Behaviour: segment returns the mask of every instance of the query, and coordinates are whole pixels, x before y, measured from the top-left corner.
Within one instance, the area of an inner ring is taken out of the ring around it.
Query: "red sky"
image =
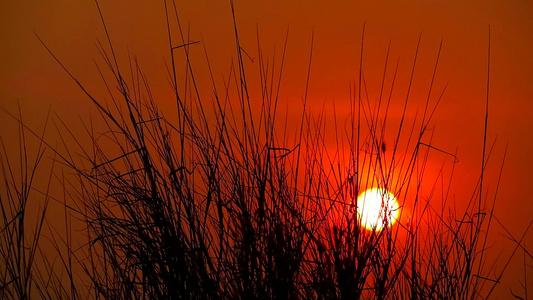
[[[445,85],[449,84],[434,121],[433,145],[450,152],[457,151],[459,160],[454,177],[455,193],[459,199],[472,193],[480,168],[487,72],[488,27],[491,26],[491,54],[489,130],[488,139],[490,145],[497,136],[494,154],[489,165],[489,192],[493,193],[505,145],[509,147],[495,214],[516,237],[521,236],[533,215],[533,201],[528,190],[532,182],[531,169],[533,165],[533,71],[533,2],[523,0],[473,1],[450,0],[368,1],[265,1],[234,1],[242,48],[253,56],[257,51],[257,29],[259,33],[263,51],[272,59],[273,52],[279,60],[286,32],[289,27],[288,49],[281,93],[289,103],[300,103],[304,94],[311,35],[314,27],[314,47],[309,93],[311,109],[331,108],[333,101],[340,110],[349,101],[349,83],[357,79],[362,27],[366,21],[364,64],[365,76],[370,94],[376,96],[379,90],[387,46],[391,41],[391,65],[399,61],[399,76],[396,89],[399,100],[408,81],[418,37],[423,30],[418,64],[412,94],[412,110],[420,109],[427,91],[440,41],[443,45],[434,89],[439,94]],[[34,30],[79,80],[98,93],[103,88],[93,61],[101,61],[95,43],[99,38],[103,43],[105,37],[94,2],[88,0],[10,1],[0,1],[0,105],[13,113],[18,102],[29,125],[39,128],[49,107],[66,122],[79,129],[78,118],[87,119],[91,104],[39,43]],[[128,51],[137,56],[162,107],[172,110],[172,105],[163,101],[170,93],[165,66],[168,56],[163,1],[117,1],[101,1],[101,7],[119,57],[125,64]],[[217,82],[228,74],[229,64],[235,52],[230,6],[225,0],[178,1],[182,27],[190,29],[190,40],[201,40],[207,48]],[[192,51],[192,61],[197,64],[198,85],[211,92],[210,79],[207,75],[203,50],[200,46]],[[15,123],[0,111],[0,133],[5,141],[16,140]],[[501,248],[508,254],[513,245],[500,236],[504,231],[498,226],[492,233],[502,241]],[[533,232],[526,236],[525,246],[533,250]],[[508,270],[509,278],[516,281],[521,279]]]

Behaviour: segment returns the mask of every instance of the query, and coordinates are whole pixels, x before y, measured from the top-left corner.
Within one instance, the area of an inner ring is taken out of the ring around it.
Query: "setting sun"
[[[366,229],[370,230],[374,229],[378,231],[382,230],[385,226],[391,226],[397,219],[399,212],[399,205],[395,196],[391,193],[384,189],[378,188],[373,188],[367,190],[360,195],[357,200],[358,214],[361,219],[361,223]]]

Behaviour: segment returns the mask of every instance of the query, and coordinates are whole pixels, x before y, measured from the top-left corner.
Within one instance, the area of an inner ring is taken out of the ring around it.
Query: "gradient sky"
[[[286,32],[289,27],[288,49],[281,93],[288,102],[301,103],[304,92],[311,37],[314,27],[314,47],[309,93],[310,106],[318,109],[330,106],[334,101],[338,110],[348,103],[350,82],[357,79],[362,27],[366,21],[364,68],[369,90],[374,96],[379,90],[387,46],[391,42],[391,62],[399,61],[398,98],[407,84],[418,37],[423,30],[419,60],[412,92],[414,109],[424,101],[440,41],[443,45],[435,86],[435,93],[440,93],[445,85],[449,84],[434,121],[434,145],[449,152],[457,151],[459,160],[454,177],[455,193],[459,199],[472,193],[480,169],[487,73],[488,26],[491,25],[491,63],[489,127],[489,145],[498,137],[489,166],[489,192],[493,194],[500,164],[507,144],[509,148],[495,213],[515,237],[520,237],[533,217],[533,202],[527,189],[532,186],[533,148],[533,2],[524,0],[472,1],[449,0],[367,1],[266,1],[248,0],[235,3],[242,48],[253,55],[257,52],[257,31],[264,53],[276,53],[279,60]],[[88,119],[88,112],[94,112],[90,103],[40,44],[34,32],[38,34],[78,79],[98,94],[104,89],[92,60],[102,62],[94,43],[99,39],[104,43],[105,37],[94,2],[89,0],[1,0],[0,5],[0,106],[14,113],[18,102],[30,127],[39,128],[49,108],[75,129],[81,129],[79,119]],[[115,1],[100,1],[110,34],[122,63],[127,63],[128,51],[137,57],[150,82],[152,90],[165,110],[173,106],[163,100],[171,95],[165,63],[169,59],[163,1]],[[229,2],[214,0],[178,1],[182,25],[192,40],[201,40],[207,48],[217,82],[227,75],[234,52],[233,30]],[[199,86],[211,92],[202,46],[192,52],[193,63],[198,62],[197,74]],[[0,133],[5,141],[16,140],[15,123],[0,111]],[[514,246],[502,237],[503,229],[496,227],[493,234],[502,242],[501,248],[508,253]],[[526,236],[525,245],[533,250],[533,231]],[[521,279],[508,270],[507,275],[515,281]]]

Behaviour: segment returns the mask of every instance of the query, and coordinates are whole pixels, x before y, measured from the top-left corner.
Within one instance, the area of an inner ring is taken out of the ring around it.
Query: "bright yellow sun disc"
[[[397,219],[399,212],[399,205],[395,196],[386,190],[381,188],[371,188],[360,194],[357,200],[357,206],[358,216],[361,221],[361,223],[366,229],[379,231],[387,226],[391,226]]]

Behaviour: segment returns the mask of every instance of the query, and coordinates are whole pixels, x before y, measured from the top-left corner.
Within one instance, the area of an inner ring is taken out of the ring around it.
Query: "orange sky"
[[[300,103],[304,94],[311,35],[314,27],[314,49],[308,101],[313,109],[326,108],[330,113],[333,101],[338,110],[348,103],[350,82],[357,79],[362,27],[366,21],[364,71],[370,95],[376,96],[379,90],[387,46],[391,40],[391,66],[399,60],[399,75],[395,94],[398,99],[403,99],[419,34],[423,31],[419,59],[412,91],[412,110],[420,109],[426,95],[431,74],[441,38],[443,45],[434,91],[439,94],[445,85],[449,85],[435,118],[434,145],[449,152],[457,152],[460,163],[456,167],[454,182],[456,198],[471,194],[479,172],[486,91],[488,26],[491,25],[491,72],[488,144],[498,137],[494,154],[489,165],[489,189],[492,194],[505,146],[510,145],[495,214],[516,237],[521,236],[533,215],[533,201],[527,188],[531,187],[533,162],[533,83],[533,2],[524,0],[472,1],[449,0],[369,1],[266,1],[248,0],[235,2],[242,48],[255,58],[257,51],[257,27],[263,51],[272,59],[274,50],[279,61],[287,27],[289,31],[288,49],[281,94],[289,103]],[[77,78],[98,94],[104,89],[92,59],[102,62],[94,43],[105,38],[94,2],[89,0],[11,1],[0,1],[0,105],[13,113],[18,100],[29,126],[39,127],[49,107],[75,129],[80,118],[87,120],[91,104],[39,43],[33,31],[40,36]],[[152,90],[164,109],[172,109],[173,105],[163,100],[171,95],[164,63],[168,60],[167,40],[163,1],[100,1],[119,58],[126,64],[128,51],[136,55],[151,84]],[[208,51],[217,83],[228,74],[229,65],[235,51],[230,7],[226,0],[178,1],[183,28],[190,26],[190,40],[202,40]],[[199,86],[211,94],[211,88],[202,47],[191,48]],[[16,139],[13,121],[0,111],[0,134],[6,141]],[[495,228],[494,233],[501,241],[505,252],[514,246],[501,238],[502,228]],[[533,231],[526,238],[527,249],[533,249]],[[508,270],[507,275],[515,281],[521,279]],[[440,164],[446,157],[438,157]],[[392,114],[402,105],[397,104]]]

